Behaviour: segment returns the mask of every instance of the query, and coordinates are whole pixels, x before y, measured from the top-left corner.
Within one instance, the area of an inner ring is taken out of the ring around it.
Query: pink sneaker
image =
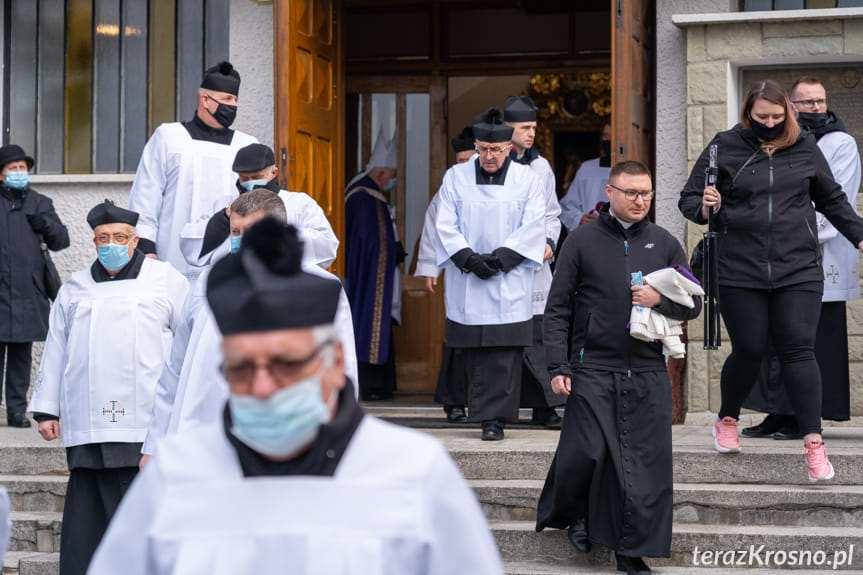
[[[737,420],[730,417],[726,417],[721,420],[717,418],[713,428],[714,446],[717,451],[721,453],[733,453],[740,452],[740,445],[737,432]]]
[[[804,448],[804,453],[808,468],[809,481],[814,482],[828,480],[833,478],[835,474],[833,466],[828,460],[823,442],[812,440]]]

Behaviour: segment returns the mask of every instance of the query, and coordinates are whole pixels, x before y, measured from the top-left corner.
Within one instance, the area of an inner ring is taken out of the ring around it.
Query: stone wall
[[[833,9],[724,14],[676,15],[672,19],[686,34],[686,162],[688,172],[714,134],[736,124],[743,94],[754,79],[770,77],[788,86],[804,72],[824,77],[831,108],[848,115],[853,136],[863,135],[863,117],[855,103],[859,98],[859,82],[863,67],[863,9]],[[703,322],[700,318],[690,323],[687,372],[688,412],[717,411],[720,405],[719,382],[721,367],[730,350],[726,332],[720,351],[707,352],[702,349]],[[851,370],[852,415],[863,416],[863,300],[856,300],[848,305],[848,324]],[[686,232],[686,247],[691,252],[705,228],[688,222]]]

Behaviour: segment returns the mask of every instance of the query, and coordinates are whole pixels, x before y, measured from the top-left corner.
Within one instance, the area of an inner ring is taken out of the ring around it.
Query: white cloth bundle
[[[673,358],[683,358],[685,354],[685,347],[679,338],[682,333],[682,321],[669,318],[650,308],[633,306],[630,318],[630,333],[632,337],[649,342],[657,340],[661,341],[663,345],[663,354]],[[695,306],[692,295],[704,296],[704,292],[699,284],[683,275],[673,268],[664,268],[646,275],[643,279],[645,284],[654,288],[662,295],[678,304],[691,308]]]

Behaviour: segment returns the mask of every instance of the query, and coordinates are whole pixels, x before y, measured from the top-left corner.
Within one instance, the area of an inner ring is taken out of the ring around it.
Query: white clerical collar
[[[610,205],[609,208],[609,212],[621,225],[624,229],[628,229],[636,222],[626,222],[618,218],[614,214],[611,210]]]

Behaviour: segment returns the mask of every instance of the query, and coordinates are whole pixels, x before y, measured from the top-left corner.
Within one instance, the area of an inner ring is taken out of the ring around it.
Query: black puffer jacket
[[[840,185],[835,182],[814,137],[804,132],[795,144],[777,151],[771,156],[761,150],[760,143],[751,131],[739,124],[730,130],[718,133],[711,142],[718,144],[718,189],[721,195],[721,208],[716,217],[716,229],[719,233],[719,285],[765,289],[823,280],[820,249],[817,236],[815,208],[826,216],[837,229],[856,246],[863,238],[863,222],[849,205]],[[681,194],[679,208],[685,217],[699,224],[706,223],[700,213],[708,158],[708,147],[697,161]]]
[[[631,273],[640,271],[645,275],[656,270],[674,265],[686,266],[686,256],[679,242],[667,231],[645,219],[625,230],[609,212],[609,206],[605,203],[597,220],[577,227],[566,239],[561,250],[548,298],[543,321],[543,342],[550,375],[571,375],[574,368],[584,367],[624,373],[628,372],[665,371],[662,343],[641,341],[630,336],[628,326],[632,309]],[[695,298],[695,307],[690,309],[662,297],[661,304],[654,309],[669,318],[686,320],[696,318],[702,307],[701,298]]]
[[[13,190],[0,182],[0,342],[28,342],[44,340],[48,331],[49,301],[45,293],[39,235],[42,235],[48,248],[55,251],[68,247],[70,243],[68,232],[56,213],[51,199],[31,189]]]

